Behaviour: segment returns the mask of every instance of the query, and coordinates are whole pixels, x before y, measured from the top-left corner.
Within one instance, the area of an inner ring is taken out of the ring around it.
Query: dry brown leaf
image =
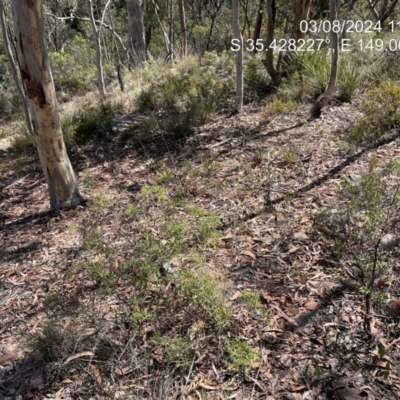
[[[121,376],[125,375],[131,371],[131,368],[130,367],[126,367],[122,368],[117,367],[116,369],[115,367],[115,373],[120,376]]]
[[[55,397],[55,400],[61,400],[62,398],[62,396],[63,388],[62,388],[58,390]]]
[[[293,238],[293,239],[298,240],[308,240],[309,238],[308,236],[305,232],[301,231],[299,232],[294,233]]]
[[[79,353],[78,353],[67,358],[67,360],[62,364],[64,365],[68,364],[70,362],[75,359],[82,357],[88,356],[90,357],[94,357],[94,353],[90,351],[83,351]]]
[[[300,391],[305,389],[307,387],[303,385],[299,385],[297,386],[292,387],[291,386],[290,391]]]
[[[99,369],[96,365],[92,364],[90,364],[90,366],[93,372],[95,378],[98,383],[101,383],[101,374]]]
[[[207,380],[200,382],[199,385],[200,386],[205,389],[212,390],[216,390],[220,388],[221,388],[222,385],[215,381],[208,381]]]
[[[310,300],[304,304],[304,307],[308,310],[316,310],[314,309],[318,308],[319,304],[317,301],[313,300]]]
[[[238,289],[229,299],[229,301],[233,301],[232,302],[238,298],[240,297],[241,293]]]
[[[280,360],[281,364],[285,366],[286,367],[290,367],[292,364],[292,357],[290,355],[286,354],[282,355],[282,356]]]
[[[242,255],[246,255],[250,257],[255,260],[257,260],[257,259],[256,255],[252,252],[248,250],[244,250],[239,254]]]

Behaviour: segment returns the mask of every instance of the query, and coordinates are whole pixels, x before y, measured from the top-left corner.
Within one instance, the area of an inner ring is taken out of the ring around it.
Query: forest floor
[[[0,397],[7,399],[131,399],[135,398],[174,399],[398,399],[400,394],[399,287],[400,263],[391,267],[396,279],[387,290],[389,307],[375,312],[366,330],[366,296],[360,292],[361,280],[350,264],[332,256],[333,244],[317,231],[314,216],[324,209],[335,210],[346,206],[341,190],[344,181],[354,182],[371,168],[371,156],[380,164],[400,159],[400,140],[398,136],[372,148],[350,151],[341,144],[341,136],[360,114],[355,104],[336,102],[324,109],[321,118],[307,122],[310,104],[273,116],[264,115],[259,105],[247,104],[240,116],[221,111],[187,137],[175,140],[156,134],[140,140],[119,141],[119,131],[110,132],[107,143],[86,145],[70,150],[70,157],[88,204],[49,215],[46,183],[35,155],[20,167],[0,170],[0,204],[4,222],[0,227]],[[228,313],[203,308],[216,287],[208,286],[204,276],[214,277]],[[133,261],[154,250],[151,261],[160,269],[138,275]],[[204,294],[180,284],[186,265],[190,265]],[[117,116],[122,127],[136,124],[137,114]],[[163,257],[181,240],[178,251],[168,263]],[[3,165],[14,156],[3,149],[0,155]],[[233,339],[227,345],[221,344],[222,338]]]

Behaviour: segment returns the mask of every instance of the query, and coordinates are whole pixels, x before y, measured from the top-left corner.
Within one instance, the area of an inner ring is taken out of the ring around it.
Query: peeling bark
[[[17,69],[10,44],[9,38],[7,33],[7,29],[5,20],[5,16],[4,5],[2,0],[0,0],[0,19],[5,51],[10,64],[10,68],[12,73],[13,79],[17,89],[23,108],[25,120],[26,125],[29,133],[33,135],[33,128],[29,109],[25,94],[21,85],[20,79],[18,75]]]
[[[23,85],[28,104],[32,114],[33,128],[40,160],[49,189],[51,210],[77,205],[84,201],[79,191],[75,175],[68,157],[63,139],[52,75],[44,40],[43,11],[41,0],[12,0],[12,6],[14,25],[14,31],[17,42],[17,56]]]

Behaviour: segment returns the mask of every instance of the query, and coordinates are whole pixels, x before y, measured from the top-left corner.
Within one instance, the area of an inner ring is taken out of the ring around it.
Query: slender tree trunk
[[[234,39],[238,39],[240,48],[236,53],[236,86],[235,109],[236,112],[241,112],[243,107],[243,39],[242,34],[240,29],[239,16],[239,0],[232,0],[233,16],[233,33]]]
[[[217,18],[220,10],[221,10],[222,4],[221,0],[216,0],[210,3],[214,4],[213,5],[213,11],[210,10],[208,13],[211,19],[211,23],[208,35],[208,38],[206,47],[206,51],[209,51],[213,32],[216,21]]]
[[[175,16],[173,4],[173,0],[170,0],[169,3],[169,10],[168,12],[169,16],[168,21],[169,19],[169,25],[168,23],[169,29],[169,33],[168,33],[170,44],[170,48],[173,55],[174,53],[175,44],[174,37],[175,36],[174,29],[174,24]]]
[[[326,106],[333,95],[335,87],[338,70],[338,57],[339,53],[338,38],[338,34],[331,30],[331,60],[330,75],[328,83],[325,92],[318,98],[313,107],[311,111],[311,118],[317,118],[320,116],[322,108]],[[330,20],[332,24],[336,18],[336,0],[330,0]]]
[[[106,93],[104,78],[103,68],[102,63],[102,54],[100,38],[100,31],[101,25],[99,29],[96,28],[96,24],[93,12],[93,7],[92,0],[87,0],[89,15],[90,22],[94,38],[96,51],[96,56],[97,78],[97,82],[101,100],[105,99],[107,94]]]
[[[187,57],[188,53],[187,52],[187,41],[188,43],[187,37],[186,24],[186,20],[184,4],[184,0],[179,0],[179,11],[180,15],[181,33],[181,45],[182,49],[181,49],[183,57]]]
[[[367,0],[368,2],[369,7],[374,15],[376,21],[381,23],[381,27],[382,26],[386,20],[393,12],[398,2],[398,0],[393,0],[388,5],[388,0],[384,0],[381,9],[379,13],[375,8],[376,3],[375,1],[375,5],[371,0]]]
[[[10,67],[13,78],[15,84],[22,104],[24,115],[26,125],[29,133],[33,135],[33,130],[31,118],[26,97],[23,90],[14,59],[8,36],[6,24],[5,19],[4,5],[2,0],[0,0],[0,19],[5,51],[10,64]]]
[[[117,66],[117,76],[121,91],[123,92],[124,90],[124,84],[122,70],[122,66],[120,62]]]
[[[216,16],[217,15],[212,15],[211,18],[211,23],[209,31],[207,43],[206,47],[206,51],[209,51],[212,35],[214,27]]]
[[[277,86],[279,85],[279,72],[275,69],[273,61],[273,50],[270,46],[274,39],[275,19],[276,13],[276,9],[275,0],[267,0],[267,13],[268,17],[267,32],[267,36],[265,44],[265,48],[269,50],[266,53],[266,58],[262,61],[268,72],[271,78],[274,85]]]
[[[302,32],[300,28],[301,22],[303,20],[307,21],[312,0],[294,0],[294,14],[293,29],[291,37],[297,41],[305,37],[305,32]]]
[[[129,53],[129,65],[135,67],[139,67],[146,59],[146,46],[144,25],[144,21],[143,10],[140,3],[140,0],[127,0],[127,7],[128,29]]]
[[[244,15],[244,24],[242,30],[242,35],[244,35],[247,27],[247,37],[249,38],[251,37],[250,32],[250,22],[248,14],[248,0],[247,0],[242,4]]]
[[[42,0],[12,0],[12,6],[19,67],[24,89],[32,116],[33,127],[41,163],[48,185],[50,197],[50,205],[52,209],[74,206],[83,202],[83,198],[79,191],[75,175],[68,157],[63,139],[56,99],[55,90],[44,38],[43,13]]]
[[[145,39],[146,49],[148,49],[149,48],[152,36],[152,34],[154,26],[151,24],[149,24],[146,30],[145,35]]]
[[[159,9],[157,5],[154,0],[152,0],[152,4],[153,4],[156,16],[161,29],[163,34],[164,42],[166,53],[166,60],[169,61],[173,60],[174,56],[170,41],[167,33],[163,25],[159,15]]]
[[[265,2],[265,0],[260,0],[259,3],[257,17],[255,25],[253,38],[254,42],[255,45],[260,37],[262,24],[264,12]],[[253,52],[255,53],[257,52],[256,48],[254,48]]]
[[[398,2],[398,0],[393,0],[388,6],[386,3],[385,8],[385,12],[382,8],[382,11],[380,15],[380,19],[379,20],[382,26],[388,17],[393,13],[396,6]]]
[[[95,24],[99,24],[99,30],[103,27],[110,31],[119,44],[121,48],[125,55],[129,54],[128,53],[128,49],[126,48],[122,39],[118,34],[113,27],[99,20],[95,20]],[[92,19],[84,17],[80,17],[75,14],[74,13],[72,19],[76,19],[84,21],[90,21]]]
[[[289,53],[285,53],[281,51],[280,51],[278,55],[278,57],[276,65],[276,69],[277,73],[280,73],[281,64],[285,64],[286,63],[288,59]],[[287,36],[289,29],[289,25],[292,17],[295,11],[295,1],[294,1],[287,16],[284,28],[284,37],[288,37]]]
[[[347,21],[352,8],[352,0],[347,0],[347,7],[345,16],[344,20]],[[341,35],[341,40],[346,38],[347,34],[348,24],[346,23],[344,27],[343,31]]]

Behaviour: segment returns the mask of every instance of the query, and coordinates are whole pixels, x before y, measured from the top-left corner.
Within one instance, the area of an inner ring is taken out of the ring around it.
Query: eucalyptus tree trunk
[[[168,12],[168,34],[172,53],[174,53],[175,45],[175,34],[174,30],[175,20],[174,4],[173,0],[171,0],[167,2]]]
[[[259,4],[258,9],[256,21],[254,31],[253,37],[254,45],[256,44],[258,39],[260,38],[261,30],[263,19],[265,4],[265,0],[259,0]],[[255,46],[253,52],[256,53],[257,51],[256,47]]]
[[[347,7],[345,16],[344,20],[347,21],[349,20],[349,16],[352,8],[352,0],[347,0]],[[347,32],[348,26],[347,22],[344,26],[344,27],[343,31],[341,35],[341,39],[345,39],[347,36]]]
[[[92,0],[87,0],[88,9],[89,13],[89,18],[94,38],[96,51],[96,56],[97,78],[97,82],[101,100],[105,99],[107,95],[105,87],[104,76],[102,61],[101,39],[100,34],[101,24],[98,30],[97,28],[93,12],[93,7]],[[109,3],[108,2],[105,9]]]
[[[239,0],[232,0],[233,16],[233,33],[234,39],[239,40],[238,47],[239,45],[239,49],[236,53],[236,86],[235,109],[236,112],[241,112],[243,107],[243,39],[242,34],[240,29],[239,18]]]
[[[15,84],[22,104],[26,126],[29,132],[29,133],[33,135],[33,130],[31,118],[26,97],[23,90],[14,59],[8,36],[6,24],[5,19],[5,14],[3,0],[0,0],[0,20],[3,37],[3,40],[6,54],[9,61],[11,71],[13,78]]]
[[[279,85],[279,71],[276,70],[274,66],[273,48],[270,47],[274,40],[275,27],[276,9],[276,5],[275,0],[267,0],[267,13],[268,17],[267,28],[267,36],[265,44],[265,49],[267,49],[265,59],[262,61],[267,70],[267,71],[271,78],[274,85],[277,86]]]
[[[308,17],[312,0],[294,0],[293,8],[294,10],[294,17],[292,34],[291,37],[297,41],[300,39],[304,38],[305,34],[301,29],[301,21],[305,20],[306,22],[308,19]]]
[[[378,22],[383,26],[384,23],[389,16],[393,13],[396,6],[398,2],[398,0],[392,0],[389,4],[389,0],[383,0],[380,12],[377,11],[375,7],[377,3],[377,1],[373,2],[372,0],[367,0],[368,2],[369,7],[371,10],[377,22]]]
[[[187,39],[186,20],[184,4],[184,0],[179,0],[179,12],[180,16],[181,32],[181,49],[182,55],[183,57],[187,57],[188,53],[187,52],[187,44],[188,40]]]
[[[338,59],[339,51],[338,38],[338,34],[331,30],[331,58],[330,75],[328,83],[324,93],[317,99],[311,111],[311,118],[317,118],[320,116],[322,108],[324,108],[332,97],[334,93],[336,82],[338,70]],[[336,17],[337,13],[336,6],[336,0],[330,0],[330,20],[332,25]]]
[[[33,128],[40,160],[48,185],[51,209],[57,209],[77,205],[84,201],[79,191],[75,175],[68,157],[63,139],[56,99],[54,85],[44,38],[43,9],[42,0],[12,0],[12,8],[18,60],[22,82],[29,107],[32,113]]]
[[[139,67],[146,59],[146,44],[145,37],[144,20],[143,11],[140,0],[127,0],[127,13],[128,25],[129,59],[129,65],[135,67]]]

